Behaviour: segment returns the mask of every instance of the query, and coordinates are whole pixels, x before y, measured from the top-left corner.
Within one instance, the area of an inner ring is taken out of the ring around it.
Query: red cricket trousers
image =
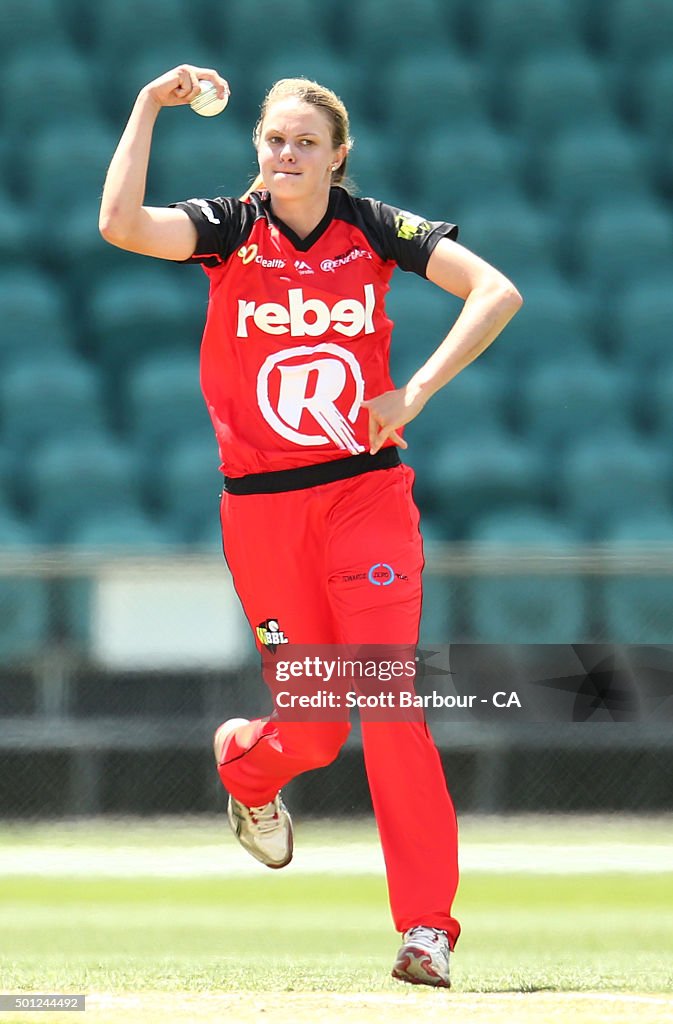
[[[221,512],[225,555],[246,615],[257,638],[300,644],[417,644],[420,615],[423,555],[418,512],[412,497],[413,470],[401,465],[304,489],[272,494],[222,494]],[[452,949],[461,928],[450,912],[458,881],[456,817],[437,750],[424,720],[368,720],[362,715],[362,736],[367,776],[384,856],[392,915],[398,932],[420,924],[447,930]],[[298,774],[333,762],[351,729],[348,721],[283,721],[273,716],[236,731],[225,746],[218,772],[225,788],[248,807],[264,804]]]

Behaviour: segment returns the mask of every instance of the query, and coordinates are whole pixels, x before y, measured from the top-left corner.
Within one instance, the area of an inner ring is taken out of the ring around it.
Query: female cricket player
[[[221,513],[224,550],[237,591],[261,653],[279,652],[284,644],[417,644],[420,616],[423,555],[418,512],[412,498],[413,470],[400,462],[398,449],[407,447],[400,430],[423,410],[426,403],[494,340],[521,305],[521,295],[502,274],[456,242],[456,225],[428,220],[373,199],[355,198],[343,187],[351,144],[347,110],[334,92],[306,79],[279,80],[267,94],[253,135],[260,175],[245,197],[196,198],[161,209],[143,205],[154,122],[162,108],[187,104],[200,94],[199,80],[211,81],[222,98],[229,86],[215,70],[184,64],[142,87],[106,176],[99,226],[105,240],[126,250],[174,261],[202,264],[211,284],[201,355],[201,385],[218,440],[224,478]],[[410,983],[449,987],[449,956],[461,929],[450,911],[458,882],[456,817],[436,747],[421,716],[364,718],[362,734],[366,770],[385,861],[392,917],[403,938],[392,976]],[[292,824],[279,790],[298,774],[333,761],[349,733],[348,719],[292,721],[276,714],[256,720],[230,719],[214,735],[219,777],[229,793],[228,819],[247,852],[271,868],[282,868],[292,858]],[[417,274],[465,301],[459,316],[430,358],[401,387],[394,386],[387,368],[392,325],[385,312],[384,299],[395,266]]]

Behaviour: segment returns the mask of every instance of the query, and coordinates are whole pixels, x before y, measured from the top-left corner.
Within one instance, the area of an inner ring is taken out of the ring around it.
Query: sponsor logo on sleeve
[[[432,226],[430,222],[408,211],[400,211],[395,218],[395,226],[398,237],[404,240],[412,240],[416,238],[421,238],[427,234],[432,230]]]

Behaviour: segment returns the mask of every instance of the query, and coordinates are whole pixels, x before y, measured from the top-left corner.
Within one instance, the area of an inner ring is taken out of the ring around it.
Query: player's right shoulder
[[[246,241],[256,220],[261,215],[254,203],[231,197],[202,198],[195,197],[184,201],[172,204],[172,207],[185,211],[197,230],[197,244],[193,255],[190,259],[210,265],[216,265],[224,261]]]

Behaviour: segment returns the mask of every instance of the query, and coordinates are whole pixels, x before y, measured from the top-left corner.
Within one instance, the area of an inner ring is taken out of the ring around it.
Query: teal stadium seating
[[[168,118],[158,131],[150,175],[150,188],[148,192],[148,202],[156,201],[158,206],[195,197],[238,196],[244,193],[256,175],[258,168],[255,151],[251,139],[231,131],[231,125],[224,121],[213,124],[209,119],[194,117],[191,112],[177,110],[168,112]]]
[[[618,361],[634,374],[635,379],[644,380],[643,373],[647,373],[647,386],[651,388],[648,396],[643,395],[644,404],[649,405],[654,395],[655,402],[661,393],[662,373],[668,377],[673,366],[673,348],[671,332],[673,321],[673,290],[662,280],[636,279],[616,296],[614,308],[605,328],[610,351]],[[653,370],[657,375],[650,385],[649,376]]]
[[[452,138],[464,131],[473,131],[476,124],[489,128],[482,68],[456,54],[430,53],[419,60],[417,53],[411,52],[405,56],[399,57],[384,68],[385,75],[380,94],[384,109],[394,95],[393,135],[397,139],[419,139],[424,145],[428,135],[443,133]],[[444,169],[437,168],[440,179]]]
[[[207,290],[207,282],[199,267],[173,267],[137,261],[133,274],[121,269],[101,281],[93,291],[89,305],[90,323],[90,341],[92,352],[106,372],[116,380],[149,353],[194,349],[198,348],[202,331]]]
[[[185,438],[176,440],[174,444],[167,448],[157,467],[160,473],[157,497],[163,522],[173,538],[180,543],[201,544],[205,540],[213,544],[220,544],[219,522],[219,496],[222,490],[222,477],[218,470],[219,460],[214,438],[206,439]]]
[[[607,56],[618,65],[622,67],[642,65],[659,56],[670,55],[673,50],[673,7],[668,0],[614,0],[604,24],[604,43]]]
[[[669,575],[624,573],[606,577],[600,584],[600,608],[607,640],[618,643],[639,644],[673,644],[673,617],[671,605],[671,585]],[[621,548],[635,549],[642,548],[670,547],[673,543],[673,516],[670,511],[641,509],[625,515],[613,523],[604,536],[617,552]]]
[[[666,446],[646,441],[624,432],[578,438],[560,459],[557,469],[564,508],[569,519],[587,540],[599,540],[613,524],[628,515],[671,512],[672,487],[670,454]]]
[[[574,225],[568,225],[564,246],[567,271],[586,287],[593,289],[597,298],[605,299],[606,295],[619,294],[619,290],[628,286],[635,280],[645,280],[649,277],[670,281],[673,270],[673,225],[670,212],[664,205],[653,200],[636,197],[631,200],[621,199],[612,206],[605,204],[588,210],[582,222],[582,231],[577,231]]]
[[[397,162],[399,189],[406,189],[425,209],[445,211],[444,218],[459,222],[464,208],[484,202],[506,209],[508,203],[520,200],[521,188],[518,166],[519,152],[517,146],[507,137],[491,129],[477,125],[455,136],[443,133],[431,134],[422,147],[414,148]]]
[[[17,453],[29,451],[37,444],[53,438],[66,438],[99,433],[105,429],[103,403],[100,376],[95,368],[73,358],[30,360],[9,369],[0,376],[0,420],[3,438]]]
[[[64,543],[90,516],[104,511],[108,514],[122,513],[139,507],[137,462],[133,454],[108,434],[90,435],[76,438],[55,438],[36,448],[34,458],[17,472],[24,497],[40,539],[46,543]]]
[[[115,133],[104,127],[98,119],[66,125],[52,123],[30,139],[25,150],[25,157],[16,163],[17,189],[29,203],[40,224],[50,225],[57,211],[60,219],[65,220],[78,204],[91,195],[100,196],[108,166],[117,141]]]
[[[615,206],[622,202],[629,203],[640,197],[646,204],[650,189],[647,164],[639,141],[630,137],[620,128],[596,125],[589,131],[585,128],[572,128],[558,136],[546,146],[544,156],[538,165],[542,180],[540,186],[546,201],[560,218],[567,222],[574,218],[580,218],[605,203]]]
[[[0,663],[6,668],[32,659],[48,639],[49,610],[47,585],[44,580],[18,575],[0,575]],[[0,509],[0,551],[18,552],[34,547],[35,538],[27,525]]]
[[[563,361],[573,364],[579,360],[586,361],[595,350],[595,340],[592,333],[591,306],[583,292],[573,287],[557,273],[542,272],[538,273],[528,267],[519,277],[514,273],[514,282],[519,285],[525,297],[524,305],[504,333],[481,357],[481,361],[506,369],[512,394],[518,395],[532,367],[546,365],[550,360],[556,365]],[[502,262],[503,270],[507,263],[506,259]],[[550,251],[554,248],[550,241]]]
[[[407,430],[409,462],[420,471],[415,492],[437,537],[475,538],[483,514],[513,511],[533,530],[558,526],[544,515],[563,516],[574,535],[592,541],[617,538],[617,505],[642,516],[647,505],[668,523],[672,473],[665,454],[673,426],[673,358],[670,341],[673,268],[673,3],[669,0],[419,0],[365,0],[353,5],[334,0],[232,0],[214,5],[205,0],[131,0],[94,4],[87,0],[4,0],[0,5],[0,52],[9,96],[0,113],[0,478],[9,508],[25,515],[24,541],[106,544],[125,534],[137,547],[151,547],[153,531],[182,543],[219,544],[217,453],[194,375],[209,286],[202,272],[141,259],[105,244],[97,230],[99,198],[107,166],[133,100],[144,83],[182,59],[216,67],[231,80],[232,100],[223,118],[199,119],[188,110],[164,111],[158,121],[146,198],[160,205],[197,195],[242,194],[256,166],[249,136],[265,89],[281,76],[303,74],[332,86],[348,104],[356,143],[350,167],[357,189],[432,219],[456,219],[463,243],[508,273],[525,296],[524,308],[487,354],[432,401]],[[407,381],[445,335],[462,304],[411,275],[395,272],[387,307],[396,324],[391,352],[394,380]],[[461,601],[437,591],[432,633],[456,636],[464,626]],[[635,597],[610,603],[611,629],[621,636],[659,636],[644,621],[629,635],[624,623]],[[67,504],[79,487],[83,496],[73,511]],[[29,444],[36,454],[29,466],[22,457]]]
[[[75,341],[74,328],[64,295],[57,285],[37,268],[21,267],[11,268],[11,264],[5,264],[4,268],[0,268],[0,307],[2,322],[0,333],[0,369],[6,370],[9,366],[21,362],[33,365],[39,360],[71,351]]]
[[[186,5],[180,0],[162,0],[159,5],[153,0],[128,0],[121,2],[90,5],[87,16],[92,20],[91,36],[96,63],[106,71],[108,82],[118,77],[120,65],[126,74],[138,56],[150,45],[156,49],[164,49],[165,71],[181,61],[190,61],[190,52],[198,49],[199,41],[196,29],[197,19],[190,14],[190,5]]]
[[[597,433],[617,433],[633,424],[633,378],[627,371],[592,355],[567,359],[560,353],[555,355],[550,353],[547,359],[532,367],[521,381],[517,405],[522,433],[533,443],[546,449],[549,454],[557,453],[584,437],[595,437]]]
[[[502,511],[512,506],[526,505],[543,510],[550,499],[543,489],[542,459],[538,450],[531,445],[497,431],[475,429],[471,431],[463,431],[457,437],[438,436],[434,451],[432,493],[426,496],[426,503],[432,513],[443,518],[446,539],[456,539],[469,533],[470,526],[485,510]]]
[[[4,0],[0,6],[0,51],[3,61],[12,56],[28,45],[32,48],[41,46],[62,48],[68,46],[68,39],[58,0]]]
[[[94,69],[86,58],[67,46],[60,50],[51,43],[43,48],[32,47],[26,52],[18,51],[6,64],[4,74],[12,103],[5,106],[4,121],[5,129],[16,143],[31,140],[36,132],[42,132],[54,125],[54,110],[67,111],[68,128],[81,121],[88,128],[102,116],[94,84]]]
[[[178,353],[173,355],[160,353],[146,359],[132,371],[127,384],[127,394],[124,406],[126,413],[126,427],[129,438],[144,458],[155,459],[176,444],[188,439],[212,440],[213,430],[199,386],[199,367],[198,350],[191,353]]]
[[[581,579],[571,576],[554,577],[524,572],[519,575],[502,574],[494,577],[473,577],[467,586],[466,605],[471,618],[469,636],[483,643],[554,644],[579,642],[586,636],[588,603],[585,585]],[[541,551],[562,550],[573,544],[577,538],[568,526],[549,516],[530,510],[516,509],[484,515],[471,527],[470,539],[480,546],[498,546],[506,550],[537,547]]]
[[[30,261],[32,254],[26,245],[26,225],[25,214],[16,203],[12,201],[4,186],[4,182],[0,179],[0,277],[2,276],[4,268],[11,263],[17,264],[25,260]],[[0,168],[2,165],[2,160],[0,155]]]
[[[550,242],[555,227],[553,218],[541,211],[523,198],[516,197],[504,202],[491,203],[487,200],[466,205],[460,216],[461,240],[470,248],[492,264],[500,269],[522,289],[530,274],[538,276],[545,271],[552,274],[555,268],[555,248]]]
[[[544,153],[547,142],[560,132],[570,129],[583,130],[588,134],[596,128],[610,127],[617,121],[605,77],[597,63],[581,51],[564,53],[548,54],[535,47],[527,61],[513,66],[509,115],[512,128],[520,138],[532,144],[531,159],[535,162],[538,152]],[[541,9],[546,5],[538,4]]]

